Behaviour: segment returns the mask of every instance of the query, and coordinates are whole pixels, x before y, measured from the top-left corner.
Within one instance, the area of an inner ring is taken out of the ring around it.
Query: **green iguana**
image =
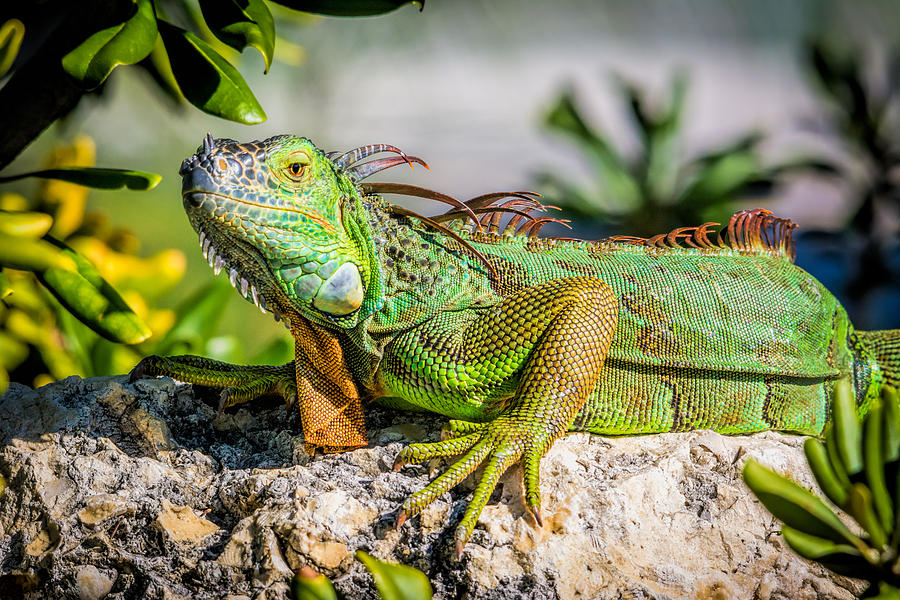
[[[545,217],[536,193],[496,192],[465,201],[405,183],[361,183],[367,176],[392,166],[425,162],[386,144],[368,145],[343,153],[324,153],[306,139],[285,134],[249,144],[207,136],[197,153],[182,163],[183,205],[213,271],[225,271],[241,295],[285,323],[296,342],[295,360],[282,366],[236,366],[194,356],[145,357],[131,376],[163,375],[222,389],[222,406],[230,406],[270,392],[298,401],[307,450],[344,451],[367,444],[362,405],[370,400],[401,409],[432,411],[450,418],[451,439],[410,445],[401,450],[394,467],[438,457],[462,455],[447,471],[403,503],[398,525],[484,464],[484,471],[454,536],[459,556],[503,471],[522,462],[526,503],[540,524],[539,461],[556,439],[575,431],[608,435],[641,434],[708,428],[727,434],[775,430],[817,435],[827,423],[831,391],[840,377],[851,376],[861,415],[885,384],[900,385],[900,331],[855,332],[839,302],[814,278],[793,264],[792,224],[761,209],[738,212],[715,236],[710,222],[647,238],[618,236],[598,241],[536,237],[542,225],[559,219]],[[445,213],[429,218],[384,201],[380,193],[424,197],[450,206]],[[359,163],[383,151],[394,155]]]

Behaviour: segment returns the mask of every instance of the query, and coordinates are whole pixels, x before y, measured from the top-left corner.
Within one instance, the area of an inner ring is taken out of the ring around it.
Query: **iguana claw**
[[[526,465],[538,464],[549,445],[549,440],[533,428],[508,418],[501,417],[483,427],[478,427],[476,432],[461,437],[434,443],[413,444],[404,448],[398,456],[395,465],[422,461],[438,457],[465,453],[459,460],[426,487],[410,496],[403,504],[398,519],[398,525],[423,509],[434,500],[457,485],[484,463],[484,471],[467,508],[454,534],[456,554],[458,559],[501,475],[511,466],[522,459]],[[526,498],[540,498],[531,487],[537,480],[526,476]],[[529,507],[540,523],[539,509],[533,501]]]

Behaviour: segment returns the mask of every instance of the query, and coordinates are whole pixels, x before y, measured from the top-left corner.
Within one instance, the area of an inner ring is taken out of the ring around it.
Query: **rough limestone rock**
[[[451,559],[453,526],[460,519],[472,481],[441,498],[399,530],[393,526],[400,503],[442,469],[443,462],[391,472],[392,460],[405,442],[439,439],[442,419],[424,415],[372,410],[369,415],[371,447],[343,454],[309,457],[304,452],[298,416],[277,402],[260,402],[217,416],[213,394],[198,399],[190,387],[165,378],[128,384],[125,377],[69,379],[34,390],[14,383],[0,402],[0,472],[9,485],[0,502],[0,597],[99,599],[287,598],[291,573],[307,564],[328,575],[348,598],[376,598],[371,579],[353,557],[355,549],[420,568],[429,575],[438,598],[743,598],[776,599],[851,598],[862,590],[859,582],[837,576],[792,554],[778,533],[779,526],[742,484],[739,473],[747,457],[753,457],[811,486],[798,437],[769,433],[746,437],[724,437],[708,431],[612,439],[579,434],[558,441],[542,462],[543,526],[538,528],[524,509],[519,470],[507,472],[482,517],[461,561]]]

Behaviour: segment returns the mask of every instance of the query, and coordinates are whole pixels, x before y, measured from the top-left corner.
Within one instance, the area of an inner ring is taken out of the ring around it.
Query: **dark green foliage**
[[[228,47],[241,51],[250,46],[262,53],[267,73],[273,60],[275,48],[275,22],[265,0],[202,0],[199,13],[190,0],[88,0],[76,3],[57,0],[38,3],[20,2],[0,10],[0,76],[11,69],[11,82],[0,90],[0,130],[14,131],[0,140],[0,169],[6,165],[46,127],[72,110],[85,92],[102,93],[106,80],[119,65],[138,65],[169,98],[179,105],[185,99],[203,112],[245,124],[255,124],[267,119],[264,111],[238,70],[222,54]],[[408,0],[288,0],[279,3],[293,10],[343,16],[380,15],[410,3],[423,6],[424,2]],[[23,45],[29,49],[23,54],[36,59],[15,61]]]
[[[420,11],[424,9],[425,0],[272,0],[286,7],[301,11],[333,16],[368,16],[387,13],[407,4],[419,5]]]
[[[150,0],[136,0],[134,15],[121,22],[93,33],[81,44],[63,57],[62,64],[67,73],[79,81],[87,88],[94,88],[101,84],[116,66],[133,64],[145,58],[153,48],[157,35],[157,26],[153,6]]]
[[[615,80],[638,136],[640,147],[635,157],[625,157],[601,131],[586,121],[577,105],[575,94],[570,90],[562,93],[545,116],[544,124],[550,131],[567,136],[583,151],[596,172],[596,183],[589,189],[575,187],[567,174],[543,173],[538,176],[538,184],[550,204],[555,204],[586,220],[613,224],[618,232],[646,236],[662,233],[680,226],[697,225],[708,220],[724,222],[733,210],[732,204],[742,199],[767,195],[782,178],[798,171],[831,169],[821,161],[802,157],[770,166],[762,160],[759,149],[763,136],[757,132],[749,133],[728,145],[685,161],[680,159],[684,107],[688,81],[682,73],[673,76],[668,102],[663,106],[651,107],[645,95],[634,85],[621,78]]]
[[[900,539],[898,500],[900,493],[900,411],[896,389],[882,388],[881,401],[873,406],[861,424],[856,415],[856,404],[849,382],[845,380],[838,385],[834,394],[833,422],[825,437],[825,443],[813,438],[807,440],[804,447],[811,470],[822,491],[837,506],[849,514],[858,523],[861,535],[854,535],[827,505],[810,491],[752,460],[748,461],[743,472],[745,482],[764,505],[783,522],[782,533],[786,542],[800,555],[820,563],[838,573],[868,580],[872,584],[867,591],[867,597],[900,598],[900,579],[898,575]]]
[[[202,111],[245,124],[255,124],[266,120],[266,116],[262,108],[237,70],[211,46],[189,31],[161,21],[159,25],[161,38],[166,47],[174,76],[187,100]]]
[[[12,65],[17,55],[24,36],[24,26],[22,22],[17,19],[11,19],[0,26],[0,77],[6,74]]]
[[[105,280],[90,261],[62,242],[49,235],[53,222],[53,216],[45,212],[3,211],[0,227],[0,267],[32,272],[40,282],[70,314],[103,338],[116,343],[137,344],[152,335],[146,324],[127,304],[116,289]],[[55,179],[105,189],[127,188],[142,190],[154,188],[161,178],[157,174],[111,169],[97,169],[85,167],[64,166],[56,168],[0,178],[0,182],[32,177]],[[4,297],[14,292],[15,288],[4,273]],[[4,372],[9,365],[4,362],[0,367]]]
[[[265,69],[267,73],[273,58],[275,42],[275,27],[273,17],[263,0],[233,0],[229,1],[207,0],[200,0],[199,4],[205,21],[216,37],[239,52],[249,45],[260,51],[265,61]]]
[[[81,167],[60,167],[52,169],[47,169],[8,176],[0,177],[0,184],[30,177],[60,180],[96,189],[114,190],[124,188],[137,191],[144,191],[152,189],[161,181],[161,176],[154,173],[133,170]]]

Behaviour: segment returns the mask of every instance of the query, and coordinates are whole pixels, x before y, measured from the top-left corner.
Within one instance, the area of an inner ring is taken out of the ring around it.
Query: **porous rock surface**
[[[708,431],[612,439],[577,433],[557,442],[542,462],[543,526],[539,528],[525,511],[518,469],[508,471],[482,516],[460,562],[452,560],[452,534],[472,487],[472,478],[399,529],[394,527],[398,505],[443,468],[443,462],[391,472],[392,461],[405,442],[439,440],[442,418],[374,409],[368,413],[370,448],[312,458],[304,453],[298,416],[278,403],[257,403],[217,416],[212,395],[197,397],[191,387],[165,378],[127,383],[126,377],[71,378],[34,390],[14,383],[0,401],[0,473],[9,485],[0,502],[0,598],[142,599],[225,598],[232,600],[287,598],[289,577],[306,564],[328,575],[347,598],[376,598],[371,579],[352,555],[357,548],[425,570],[439,598],[744,598],[775,599],[850,598],[861,591],[859,582],[836,576],[793,555],[778,533],[779,525],[751,495],[738,476],[746,458],[752,456],[811,487],[798,437],[768,433],[746,437],[725,437]]]

